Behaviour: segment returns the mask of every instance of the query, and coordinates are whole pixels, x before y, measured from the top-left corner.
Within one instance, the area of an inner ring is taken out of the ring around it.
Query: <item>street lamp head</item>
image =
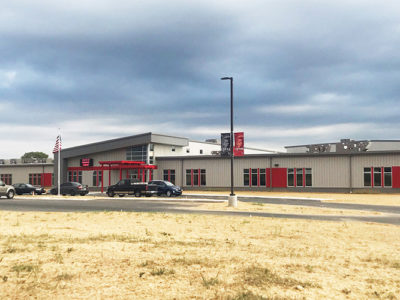
[[[233,80],[233,77],[222,77],[221,80]]]

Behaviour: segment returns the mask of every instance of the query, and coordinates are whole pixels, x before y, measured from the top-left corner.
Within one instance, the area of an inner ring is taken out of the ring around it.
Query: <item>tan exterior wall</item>
[[[99,161],[113,161],[126,160],[126,149],[125,148],[119,149],[113,151],[96,153],[72,158],[69,157],[67,167],[80,167],[80,158],[92,158],[94,166],[100,166]],[[93,186],[93,171],[82,171],[82,184],[90,186]],[[119,181],[119,171],[115,170],[111,172],[111,184],[114,184]],[[109,176],[108,171],[104,171],[104,179],[103,177],[104,186],[109,186]],[[123,178],[126,178],[126,173],[123,173]]]
[[[47,166],[49,165],[44,166],[38,165],[32,166],[34,165],[15,165],[11,166],[0,166],[0,174],[12,174],[12,184],[19,183],[28,183],[29,181],[29,174],[44,173],[53,173],[53,166]]]
[[[356,156],[352,158],[352,167],[353,187],[358,188],[364,188],[364,167],[385,167],[400,166],[400,155],[389,154],[385,155],[369,155],[368,157],[364,156]]]
[[[312,187],[319,188],[346,188],[350,187],[349,164],[349,157],[345,156],[328,156],[326,157],[298,157],[276,158],[272,159],[272,164],[274,167],[277,163],[279,168],[312,168]]]
[[[349,165],[349,157],[283,157],[274,158],[264,157],[254,158],[248,157],[234,159],[234,185],[237,187],[244,187],[243,180],[243,170],[249,168],[270,168],[270,163],[273,167],[284,168],[312,168],[312,187],[321,188],[350,188]],[[164,169],[175,169],[177,178],[176,183],[186,187],[185,176],[186,169],[206,169],[206,173],[207,187],[230,187],[230,159],[209,158],[207,159],[184,159],[182,171],[182,162],[177,160],[158,160],[158,178],[162,180],[162,173]]]

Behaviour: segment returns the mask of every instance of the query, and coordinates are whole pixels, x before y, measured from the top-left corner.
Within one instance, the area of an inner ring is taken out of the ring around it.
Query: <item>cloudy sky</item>
[[[229,82],[219,80],[224,76],[234,76],[235,131],[244,131],[247,146],[281,150],[286,145],[333,142],[343,138],[366,139],[400,139],[400,1],[336,0],[217,1],[213,0],[192,1],[114,0],[0,0],[0,158],[15,158],[29,151],[42,151],[50,154],[60,127],[64,148],[82,144],[147,132],[152,132],[188,137],[194,140],[219,137],[221,132],[229,132]]]

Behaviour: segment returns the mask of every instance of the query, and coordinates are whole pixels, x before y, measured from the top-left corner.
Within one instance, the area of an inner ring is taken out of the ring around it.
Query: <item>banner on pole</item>
[[[230,140],[230,133],[221,133],[221,156],[230,156],[231,149]]]
[[[244,156],[244,132],[236,132],[235,134],[234,132],[234,137],[235,141],[234,146],[234,156]]]

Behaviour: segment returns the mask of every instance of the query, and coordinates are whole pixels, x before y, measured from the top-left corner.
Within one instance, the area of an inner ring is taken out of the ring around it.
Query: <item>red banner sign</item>
[[[238,133],[234,133],[234,137],[235,141],[234,146],[234,156],[244,156],[244,132],[236,132]]]

